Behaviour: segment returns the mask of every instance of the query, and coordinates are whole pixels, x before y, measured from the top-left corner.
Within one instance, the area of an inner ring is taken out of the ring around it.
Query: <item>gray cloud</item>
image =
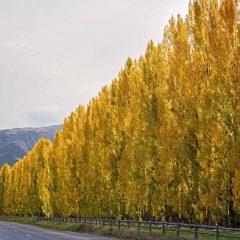
[[[173,13],[175,15],[179,12],[185,14],[187,10],[188,0],[123,0],[119,1],[115,0],[27,0],[0,0],[0,110],[1,114],[0,121],[0,129],[6,128],[30,126],[40,126],[48,124],[55,124],[72,111],[80,104],[86,104],[92,97],[96,95],[103,85],[110,83],[123,65],[128,56],[135,58],[144,53],[147,42],[152,39],[156,42],[161,40],[164,27]],[[60,109],[58,113],[54,112],[54,108]],[[40,110],[45,108],[49,110]]]
[[[44,107],[34,109],[30,109],[24,112],[23,112],[22,116],[25,122],[26,126],[36,127],[41,126],[58,125],[56,124],[62,123],[65,117],[65,111],[62,111],[64,110],[58,108],[58,106],[42,106]]]

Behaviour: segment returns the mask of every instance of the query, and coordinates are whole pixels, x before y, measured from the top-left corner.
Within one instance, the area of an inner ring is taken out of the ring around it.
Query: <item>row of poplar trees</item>
[[[98,96],[92,99],[87,106],[80,106],[65,121],[62,130],[57,133],[53,143],[42,138],[29,153],[12,167],[5,164],[0,171],[0,214],[12,215],[79,216],[138,219],[178,220],[187,222],[218,223],[229,225],[239,225],[240,201],[240,22],[239,0],[195,0],[189,4],[189,12],[185,20],[180,15],[171,19],[165,29],[162,42],[156,45],[150,40],[144,55],[134,61],[129,58],[116,79],[108,86],[103,87]]]

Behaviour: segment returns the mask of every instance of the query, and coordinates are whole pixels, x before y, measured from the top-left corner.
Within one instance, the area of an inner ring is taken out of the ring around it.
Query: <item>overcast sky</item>
[[[162,39],[163,30],[172,14],[176,17],[177,13],[187,14],[188,0],[0,0],[0,129],[20,127],[32,127],[45,126],[62,123],[65,117],[80,104],[87,104],[90,99],[97,94],[103,85],[108,84],[118,73],[128,56],[137,58],[144,53],[147,43],[152,38],[156,43]]]

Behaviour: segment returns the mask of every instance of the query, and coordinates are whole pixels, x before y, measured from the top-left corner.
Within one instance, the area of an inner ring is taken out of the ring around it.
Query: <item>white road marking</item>
[[[16,230],[14,230],[14,232],[19,232]]]
[[[31,235],[27,234],[25,234],[25,236],[29,237],[33,237]]]
[[[76,236],[70,235],[72,236],[67,236],[73,238],[74,239],[83,240],[87,239],[80,236]],[[89,240],[89,239],[88,238],[88,240]]]
[[[47,234],[54,235],[62,235],[63,233],[54,232],[50,232]]]

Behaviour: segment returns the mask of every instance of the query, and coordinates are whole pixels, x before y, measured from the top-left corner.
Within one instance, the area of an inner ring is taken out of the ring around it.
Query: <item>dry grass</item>
[[[91,233],[104,236],[114,237],[122,239],[144,240],[183,240],[187,239],[183,237],[171,236],[166,236],[155,233],[139,232],[135,230],[129,229],[122,229],[118,230],[114,229],[111,227],[107,227],[97,226],[99,227],[92,225],[93,226],[86,225],[80,224],[82,225],[77,225],[76,230],[76,231],[80,232],[84,232]]]

